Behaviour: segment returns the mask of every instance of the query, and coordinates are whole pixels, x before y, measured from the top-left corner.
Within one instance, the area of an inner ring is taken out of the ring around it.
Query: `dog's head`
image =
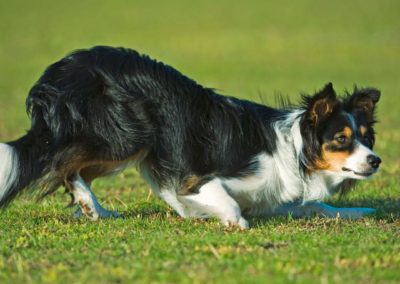
[[[343,98],[337,98],[331,82],[313,96],[304,96],[304,105],[305,111],[301,121],[301,131],[304,143],[304,149],[306,160],[310,163],[307,166],[309,170],[326,170],[334,172],[344,179],[364,179],[376,173],[382,160],[372,151],[375,141],[375,135],[373,126],[375,122],[375,114],[376,104],[379,100],[381,94],[378,90],[371,88],[359,89],[355,88],[353,92],[348,94]]]

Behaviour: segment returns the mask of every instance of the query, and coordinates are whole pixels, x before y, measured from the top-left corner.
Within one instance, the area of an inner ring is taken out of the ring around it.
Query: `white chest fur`
[[[243,211],[250,215],[261,215],[268,214],[276,207],[281,204],[292,202],[296,200],[308,201],[313,200],[321,200],[330,195],[330,189],[338,183],[334,178],[331,173],[325,171],[321,171],[310,176],[305,176],[301,174],[299,168],[291,168],[290,162],[286,163],[276,156],[264,153],[257,156],[260,167],[258,171],[252,175],[238,178],[225,178],[221,179],[223,185],[227,191],[237,202]]]
[[[321,200],[330,194],[330,190],[342,181],[337,179],[335,173],[324,171],[315,172],[310,175],[306,175],[301,171],[300,166],[304,157],[302,152],[303,146],[303,141],[300,129],[300,119],[301,111],[295,111],[287,115],[286,119],[276,122],[274,128],[276,135],[276,151],[270,155],[266,153],[261,153],[254,158],[258,165],[257,172],[249,176],[238,178],[222,179],[223,184],[228,192],[238,203],[243,210],[249,210],[250,214],[259,215],[266,211],[272,210],[280,204],[291,202],[295,200],[301,200],[305,201],[314,200]]]
[[[254,174],[249,176],[237,178],[223,179],[222,180],[224,186],[228,192],[238,203],[243,210],[255,211],[272,209],[279,204],[289,202],[290,202],[302,196],[303,189],[302,181],[291,171],[283,166],[286,166],[278,162],[276,157],[263,153],[256,157],[260,167],[258,171]]]

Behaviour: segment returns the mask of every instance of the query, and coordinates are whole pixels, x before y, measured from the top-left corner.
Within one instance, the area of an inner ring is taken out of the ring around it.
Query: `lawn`
[[[249,220],[252,228],[245,232],[225,229],[216,221],[183,220],[161,201],[149,193],[148,187],[133,168],[112,177],[95,181],[94,190],[104,206],[120,211],[126,218],[93,222],[86,219],[73,219],[71,208],[65,208],[69,200],[62,190],[37,204],[25,194],[0,214],[0,283],[289,283],[400,283],[400,121],[399,117],[400,105],[400,2],[395,0],[321,1],[237,1],[119,1],[25,1],[0,1],[0,139],[5,142],[19,137],[30,127],[24,108],[24,102],[29,89],[48,65],[72,50],[100,44],[131,47],[169,64],[206,86],[216,88],[221,93],[272,104],[276,94],[288,95],[295,102],[301,93],[311,93],[331,81],[339,94],[356,85],[378,87],[383,93],[379,103],[376,151],[382,158],[383,164],[379,173],[371,180],[360,183],[354,191],[342,198],[336,196],[328,201],[336,206],[361,206],[378,208],[376,215],[358,221],[279,218]]]

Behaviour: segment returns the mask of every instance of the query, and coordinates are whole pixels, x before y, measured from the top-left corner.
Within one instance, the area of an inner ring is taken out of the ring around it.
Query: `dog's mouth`
[[[341,169],[346,172],[352,172],[356,175],[366,177],[368,177],[375,173],[375,171],[365,172],[357,172],[348,168],[344,167]]]

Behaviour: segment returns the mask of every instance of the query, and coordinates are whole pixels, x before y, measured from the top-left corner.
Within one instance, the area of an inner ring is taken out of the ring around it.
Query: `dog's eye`
[[[335,140],[341,144],[343,144],[347,142],[348,140],[347,136],[343,135],[340,136],[336,138],[337,139]]]

